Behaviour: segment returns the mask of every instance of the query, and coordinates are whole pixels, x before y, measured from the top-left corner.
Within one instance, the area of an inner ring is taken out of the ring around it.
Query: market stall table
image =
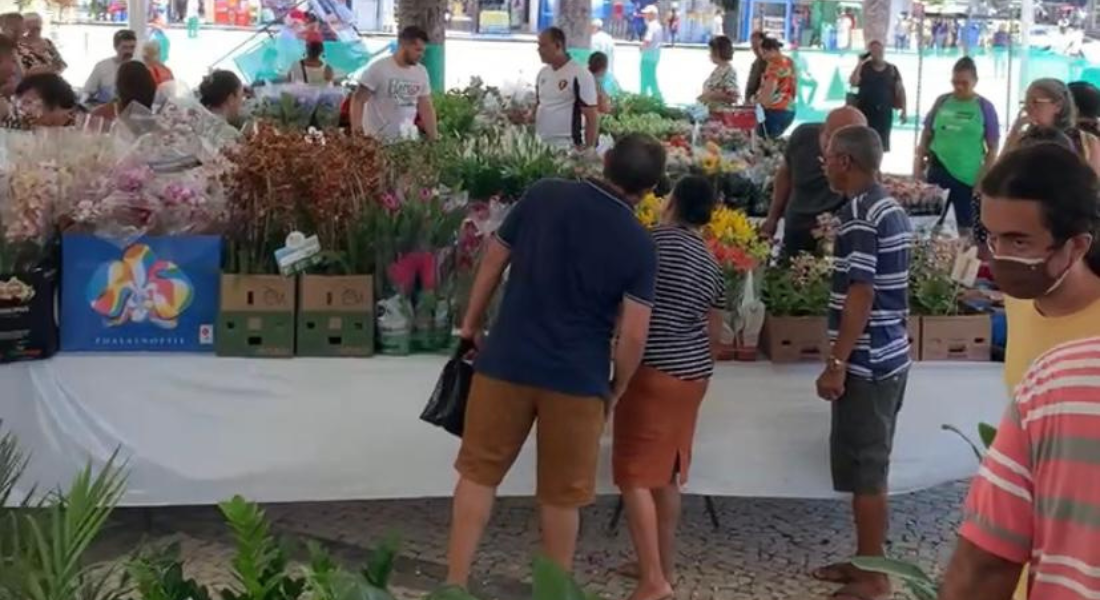
[[[45,489],[66,482],[90,459],[99,466],[119,447],[130,472],[125,506],[212,504],[238,493],[263,502],[442,497],[451,495],[455,478],[452,466],[458,440],[417,420],[445,359],[441,357],[264,360],[230,359],[193,355],[67,355],[47,361],[0,366],[4,428],[15,432],[32,459],[23,483]],[[813,395],[818,364],[778,365],[763,362],[720,364],[701,413],[689,492],[708,496],[832,497],[828,464],[829,405]],[[978,466],[966,443],[940,428],[947,423],[972,432],[980,421],[996,423],[1007,401],[998,363],[919,363],[914,366],[898,432],[891,482],[895,492],[914,491],[972,475]],[[531,443],[500,491],[506,495],[530,495],[535,485]],[[611,439],[606,438],[600,477],[600,492],[612,493],[607,456]]]

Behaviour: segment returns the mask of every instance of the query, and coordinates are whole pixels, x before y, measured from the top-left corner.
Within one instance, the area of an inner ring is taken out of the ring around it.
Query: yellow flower
[[[767,244],[761,240],[756,229],[743,211],[731,209],[722,205],[715,210],[710,221],[705,230],[705,235],[716,240],[723,245],[740,248],[755,258],[762,259],[767,258],[769,251]]]
[[[701,167],[705,174],[709,175],[713,175],[717,173],[721,165],[721,159],[719,155],[707,153],[701,160]]]
[[[650,191],[635,208],[636,215],[642,225],[650,229],[656,226],[659,222],[660,216],[663,211],[664,200]]]

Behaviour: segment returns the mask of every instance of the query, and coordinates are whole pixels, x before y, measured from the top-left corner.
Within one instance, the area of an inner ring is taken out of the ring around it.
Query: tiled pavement
[[[847,556],[852,545],[848,509],[843,502],[725,498],[715,500],[722,527],[714,531],[700,498],[687,498],[680,540],[680,575],[676,599],[735,600],[809,599],[826,597],[833,588],[816,582],[806,575],[811,568]],[[298,540],[317,539],[331,544],[337,557],[351,565],[363,563],[371,544],[394,532],[403,538],[403,550],[394,583],[399,600],[420,598],[443,577],[449,510],[448,500],[420,500],[274,505],[266,508],[278,531]],[[214,507],[120,511],[98,554],[106,557],[131,551],[138,542],[180,541],[190,574],[205,583],[221,587],[229,584],[230,538]],[[509,499],[500,501],[475,569],[479,595],[487,600],[527,600],[530,555],[537,547],[537,517],[532,499]],[[893,499],[890,554],[914,561],[935,572],[945,563],[953,549],[965,484],[957,483]],[[624,528],[612,536],[607,530],[616,502],[607,497],[585,512],[576,573],[588,589],[609,600],[620,600],[628,595],[631,583],[610,572],[630,557],[629,542]]]

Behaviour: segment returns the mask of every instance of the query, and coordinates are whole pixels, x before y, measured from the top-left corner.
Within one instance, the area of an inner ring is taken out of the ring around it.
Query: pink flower
[[[382,197],[381,202],[383,207],[387,212],[396,213],[400,208],[400,202],[396,195],[391,192],[386,192]]]

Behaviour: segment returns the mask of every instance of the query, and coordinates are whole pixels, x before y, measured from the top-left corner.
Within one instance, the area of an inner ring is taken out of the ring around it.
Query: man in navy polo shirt
[[[607,415],[640,364],[647,336],[655,282],[656,258],[654,242],[633,214],[633,206],[656,186],[665,168],[665,153],[659,142],[646,135],[629,135],[618,142],[605,159],[604,180],[579,182],[551,179],[536,183],[512,210],[491,242],[479,268],[460,335],[471,340],[481,331],[484,314],[507,266],[510,270],[498,318],[478,356],[466,414],[464,435],[456,466],[461,477],[455,492],[449,555],[448,583],[465,587],[479,541],[491,514],[496,490],[513,463],[537,420],[538,486],[544,553],[566,570],[571,570],[579,525],[579,508],[593,501],[599,442]],[[612,338],[620,318],[617,344],[612,358]],[[614,363],[614,377],[609,384],[609,367]]]

